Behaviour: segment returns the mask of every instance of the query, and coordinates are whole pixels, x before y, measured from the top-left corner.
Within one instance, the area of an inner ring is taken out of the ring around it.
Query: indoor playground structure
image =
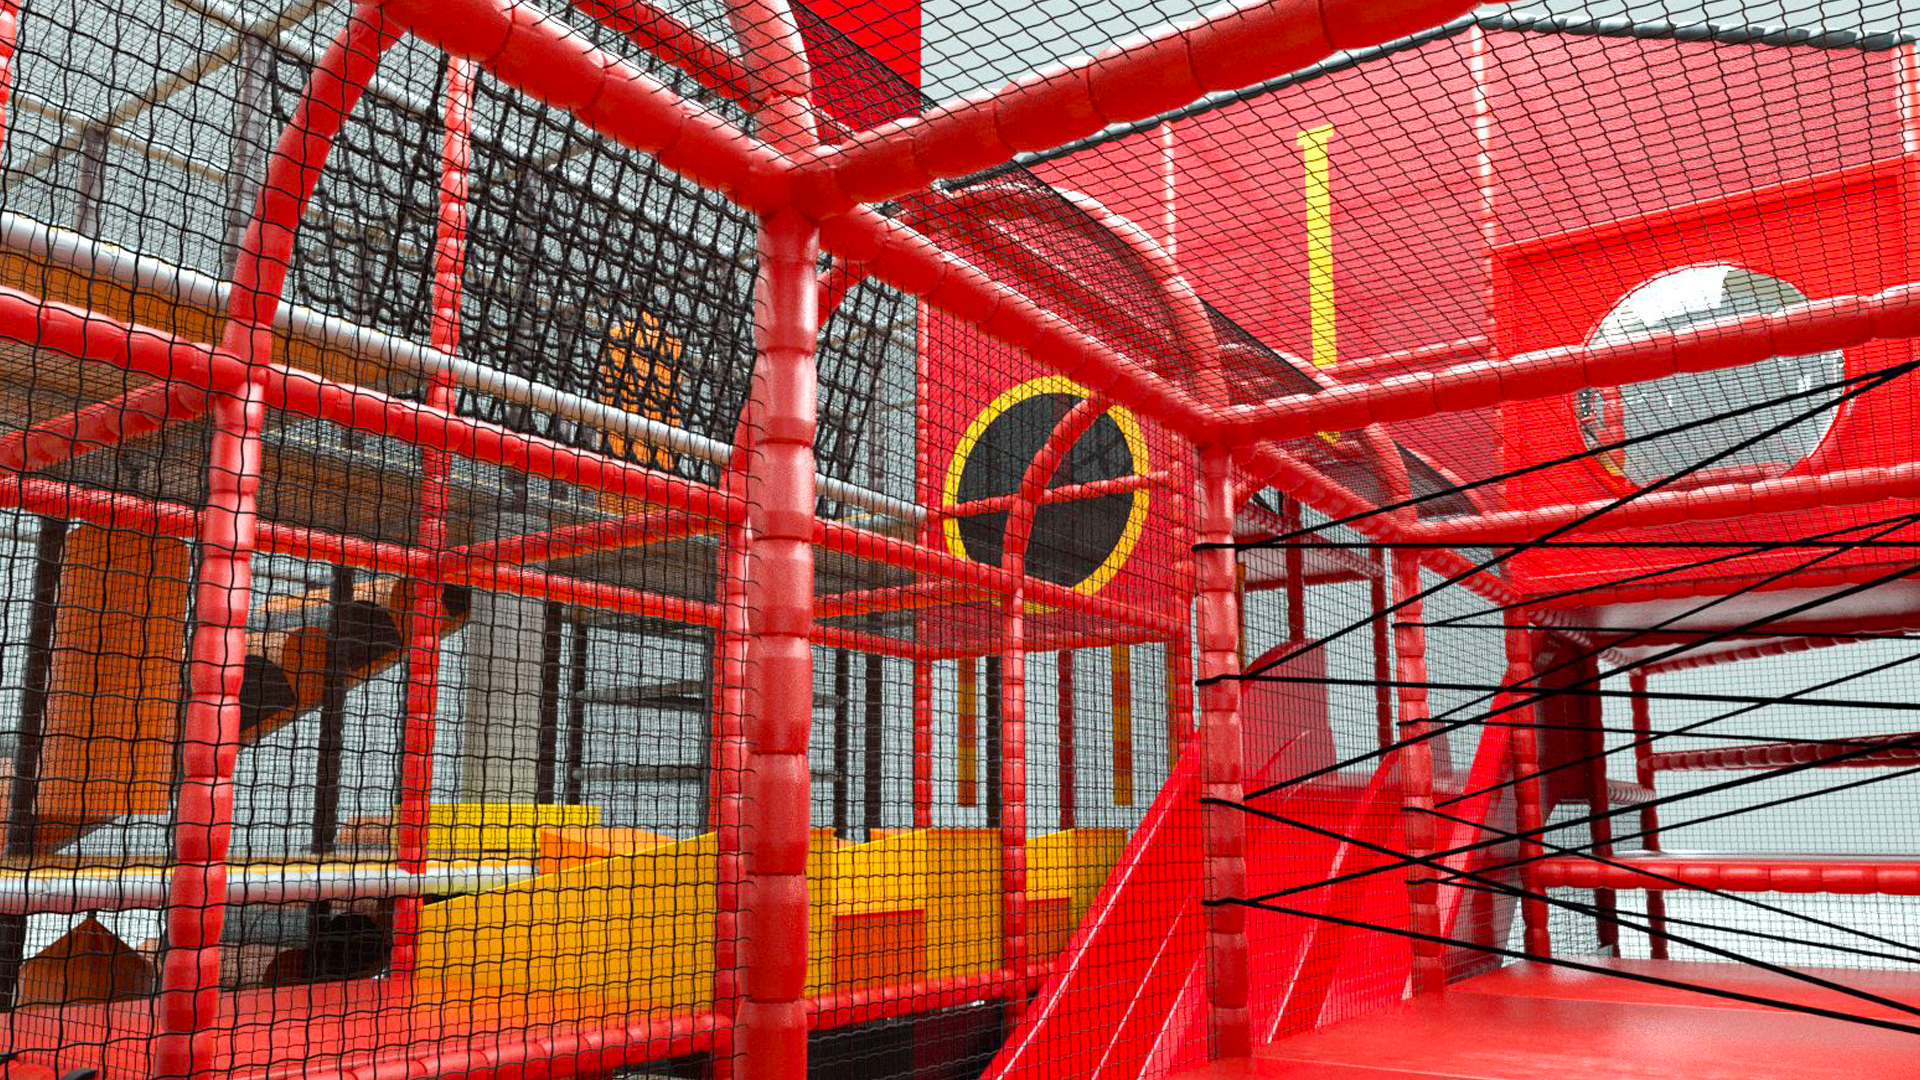
[[[1458,0],[511,0],[0,0],[0,1075],[10,1080],[380,1080],[676,1077],[685,1080],[1807,1080],[1920,1075],[1920,284],[1920,11],[1908,0],[1468,4]]]

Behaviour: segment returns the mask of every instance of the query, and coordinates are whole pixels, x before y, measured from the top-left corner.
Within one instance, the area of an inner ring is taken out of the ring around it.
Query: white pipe
[[[724,467],[734,451],[730,444],[506,373],[427,346],[299,305],[283,303],[277,307],[272,327],[364,359],[390,364],[427,378],[443,374],[471,389],[614,433],[633,441],[661,447]],[[218,312],[225,311],[230,285],[206,275],[11,212],[0,213],[0,246],[142,291],[168,294],[180,301]],[[918,524],[925,518],[923,507],[830,477],[817,476],[820,494],[853,507]]]
[[[226,904],[267,904],[482,892],[531,878],[538,872],[531,864],[500,864],[431,868],[412,874],[394,866],[330,867],[293,865],[230,870],[226,885]],[[45,871],[0,876],[0,912],[12,914],[71,913],[164,908],[168,896],[169,875],[156,869],[147,873],[121,872],[115,877],[101,871],[73,870]]]

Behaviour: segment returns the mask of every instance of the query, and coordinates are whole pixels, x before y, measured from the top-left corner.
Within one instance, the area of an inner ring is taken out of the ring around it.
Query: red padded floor
[[[1260,1048],[1253,1060],[1220,1062],[1184,1075],[1183,1080],[1654,1080],[1859,1080],[1866,1077],[1920,1077],[1920,1037],[1594,975],[1523,965],[1464,982],[1448,990]],[[1733,965],[1614,960],[1624,968],[1822,1006],[1893,1016],[1893,1011],[1767,973]],[[1920,1007],[1920,975],[1821,970],[1823,976]]]

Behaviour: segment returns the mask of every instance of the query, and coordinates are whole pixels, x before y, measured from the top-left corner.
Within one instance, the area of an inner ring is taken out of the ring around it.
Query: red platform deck
[[[1184,1080],[1665,1080],[1843,1080],[1920,1076],[1920,1037],[1677,990],[1535,965],[1517,965],[1331,1027],[1261,1047],[1252,1059],[1218,1062],[1182,1075]],[[1755,969],[1732,965],[1653,961],[1606,961],[1611,966],[1863,1015],[1913,1021],[1894,1010]],[[1818,975],[1920,1006],[1920,974],[1820,970]]]

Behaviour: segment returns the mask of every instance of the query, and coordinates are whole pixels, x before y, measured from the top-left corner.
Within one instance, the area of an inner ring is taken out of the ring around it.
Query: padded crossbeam
[[[1699,887],[1739,892],[1771,892],[1900,895],[1920,895],[1920,858],[1789,855],[1755,856],[1663,856],[1615,857],[1613,866],[1578,857],[1549,858],[1533,865],[1528,878],[1532,887],[1668,891]],[[1639,872],[1638,867],[1665,876],[1664,880]]]
[[[1658,753],[1649,756],[1648,763],[1654,771],[1739,770],[1764,769],[1815,761],[1854,753],[1878,743],[1893,744],[1886,750],[1847,758],[1833,763],[1830,767],[1880,767],[1920,763],[1920,734],[1896,734],[1854,738],[1824,743],[1766,743]]]

